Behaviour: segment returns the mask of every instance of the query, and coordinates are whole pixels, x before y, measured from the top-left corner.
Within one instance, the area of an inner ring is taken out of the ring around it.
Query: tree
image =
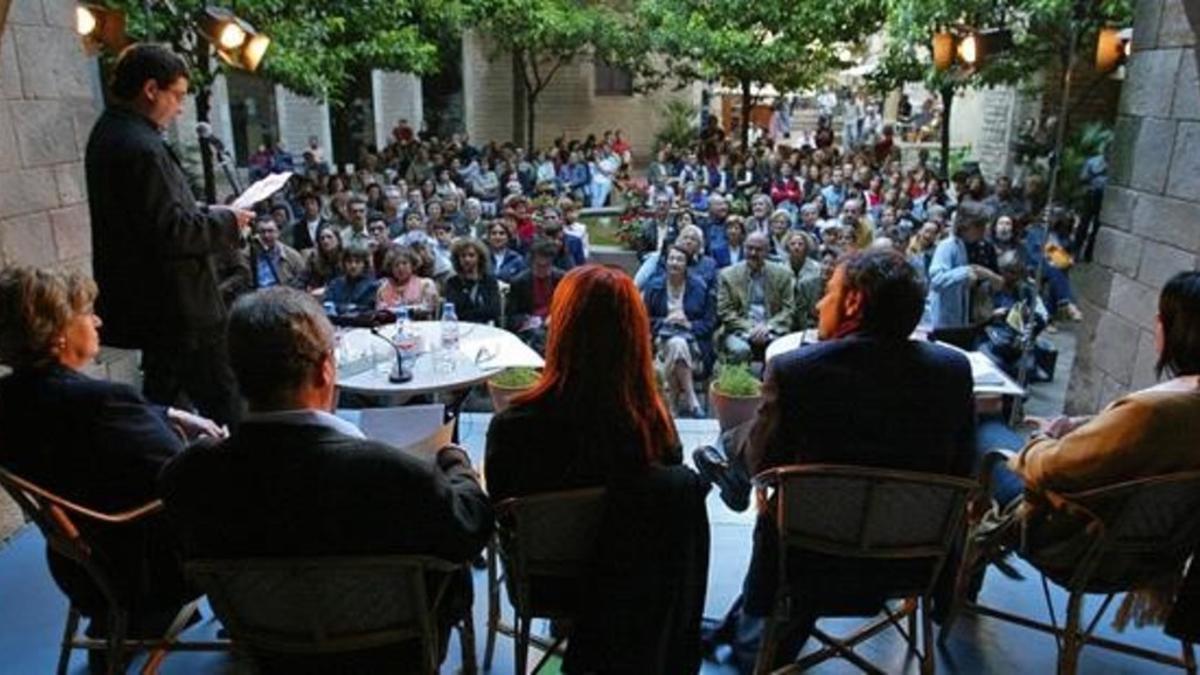
[[[887,27],[889,47],[872,79],[874,86],[881,90],[897,89],[906,82],[923,81],[929,89],[940,93],[943,104],[941,124],[941,164],[943,176],[947,173],[949,160],[949,126],[954,95],[961,88],[1018,84],[1054,62],[1067,73],[1073,44],[1079,57],[1089,61],[1094,53],[1096,34],[1100,27],[1113,24],[1126,25],[1132,18],[1131,0],[887,0]],[[985,58],[975,69],[939,71],[933,67],[929,47],[934,31],[957,27],[980,29],[1011,28],[1014,47],[1001,54]],[[1060,119],[1059,124],[1065,127],[1066,119]]]
[[[755,85],[771,85],[781,92],[811,87],[820,83],[831,71],[849,65],[841,59],[847,48],[880,28],[884,18],[881,0],[843,0],[836,2],[821,0],[641,0],[637,14],[649,35],[654,52],[663,56],[666,71],[681,80],[715,79],[739,89],[742,99],[742,143],[748,140],[748,122]]]
[[[494,58],[503,52],[512,55],[514,88],[525,105],[514,104],[513,138],[529,147],[534,143],[536,124],[536,108],[539,97],[563,67],[579,60],[600,57],[618,64],[625,64],[634,51],[627,46],[636,39],[630,22],[614,6],[578,0],[472,0],[468,14],[468,23],[486,35],[495,49]]]

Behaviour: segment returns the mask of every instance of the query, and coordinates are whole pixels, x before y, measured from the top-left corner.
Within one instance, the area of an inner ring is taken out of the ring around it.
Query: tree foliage
[[[573,0],[469,0],[467,14],[468,24],[484,33],[494,48],[493,58],[505,53],[514,59],[515,70],[525,93],[525,135],[532,143],[537,99],[564,66],[582,59],[603,58],[616,65],[632,64],[637,36],[629,16],[616,4]]]
[[[329,2],[325,0],[241,0],[235,6],[235,12],[273,40],[259,73],[301,94],[325,98],[336,104],[344,99],[357,74],[373,68],[420,73],[433,72],[438,64],[438,40],[455,30],[462,17],[462,6],[455,0],[355,0],[351,2]],[[174,11],[157,2],[146,15],[142,0],[111,0],[112,5],[121,7],[128,14],[130,34],[136,39],[145,39],[153,33],[155,40],[172,43],[180,53],[193,58],[191,31],[195,20],[207,3],[202,0],[173,0]],[[200,86],[207,85],[203,69],[192,68]]]

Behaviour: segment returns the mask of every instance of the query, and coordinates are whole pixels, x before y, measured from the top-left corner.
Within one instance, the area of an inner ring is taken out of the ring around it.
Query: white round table
[[[410,329],[417,337],[417,355],[412,367],[412,380],[402,383],[393,383],[388,379],[396,360],[394,349],[388,342],[396,333],[394,324],[377,329],[387,340],[381,338],[364,328],[339,330],[337,351],[338,365],[337,386],[342,390],[374,395],[385,395],[401,399],[424,394],[461,390],[484,381],[506,368],[517,367],[541,368],[545,364],[543,358],[513,334],[503,329],[482,324],[459,322],[459,349],[444,359],[440,353],[440,322],[432,321],[409,322]]]

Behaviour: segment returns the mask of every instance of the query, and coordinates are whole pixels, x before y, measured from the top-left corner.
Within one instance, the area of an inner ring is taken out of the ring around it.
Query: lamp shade
[[[1105,27],[1098,30],[1095,64],[1096,70],[1104,74],[1115,70],[1126,61],[1131,43],[1119,28]]]
[[[947,32],[940,32],[933,35],[932,43],[933,61],[934,65],[937,70],[948,70],[954,61],[955,43],[954,34]]]

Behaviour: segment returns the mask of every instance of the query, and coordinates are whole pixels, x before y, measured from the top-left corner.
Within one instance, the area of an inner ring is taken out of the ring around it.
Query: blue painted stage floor
[[[26,527],[0,551],[0,675],[35,675],[53,672],[67,604],[51,580],[45,565],[43,540],[34,527]],[[938,671],[944,673],[1053,673],[1056,649],[1053,637],[990,619],[968,617],[960,621],[944,650],[938,650]],[[720,616],[737,593],[748,562],[753,515],[730,513],[712,493],[708,499],[713,542],[706,616]],[[993,572],[989,575],[980,600],[991,605],[1045,621],[1047,616],[1038,579],[1030,568],[1017,564],[1027,579],[1018,583]],[[160,671],[166,675],[250,673],[254,670],[227,654],[177,653],[168,656]],[[888,673],[919,672],[918,665],[899,636],[887,631],[857,650]],[[1095,648],[1085,648],[1080,662],[1080,673],[1143,673],[1170,672],[1168,668]],[[465,414],[461,434],[476,464],[481,457],[489,415]],[[679,430],[686,449],[715,440],[716,426],[713,420],[680,420]],[[1129,629],[1120,637],[1144,647],[1175,653],[1179,644],[1165,637],[1158,628]],[[486,609],[486,573],[475,572],[477,651],[483,652]],[[497,657],[491,673],[513,675],[512,641],[502,636],[497,640]],[[188,630],[185,639],[213,638],[217,627],[206,607],[206,620]],[[817,673],[855,673],[860,671],[843,661],[830,661],[813,670]],[[824,620],[820,627],[835,636],[856,620]],[[731,675],[736,671],[726,664],[705,663],[704,675]],[[455,673],[459,664],[456,638],[441,672]],[[87,671],[82,651],[72,658],[72,675],[85,675]],[[1116,637],[1106,618],[1097,632],[1105,637]],[[1066,600],[1060,592],[1055,598],[1061,617]],[[1097,598],[1087,606],[1092,609],[1099,603]]]

